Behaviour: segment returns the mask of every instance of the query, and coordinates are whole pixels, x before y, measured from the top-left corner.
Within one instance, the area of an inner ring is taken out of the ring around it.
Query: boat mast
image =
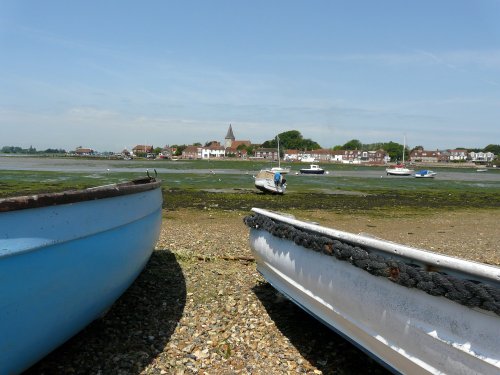
[[[280,169],[280,152],[279,141],[279,137],[277,134],[276,138],[277,142],[278,154],[278,166]]]
[[[405,162],[405,156],[406,140],[406,136],[404,135],[403,151],[402,162],[403,166]]]

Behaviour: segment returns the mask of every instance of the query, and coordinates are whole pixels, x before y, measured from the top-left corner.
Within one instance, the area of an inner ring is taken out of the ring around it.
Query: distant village
[[[179,156],[176,149],[166,146],[156,155],[152,145],[137,145],[130,152],[126,149],[122,153],[124,158],[139,156],[145,156],[149,158],[170,159],[175,158],[192,160],[201,159],[221,159],[225,158],[278,160],[279,152],[277,148],[263,148],[256,144],[252,144],[250,140],[236,140],[231,124],[230,124],[223,143],[216,141],[207,142],[206,146],[198,145],[190,145],[184,148]],[[359,164],[382,165],[391,162],[389,155],[383,150],[374,151],[352,150],[338,150],[326,149],[306,150],[286,149],[281,152],[283,160],[287,162],[331,162],[349,164]],[[469,152],[465,149],[441,150],[426,150],[419,148],[410,152],[409,162],[434,163],[459,162],[490,163],[496,158],[492,152]],[[247,150],[252,145],[253,153],[249,155]]]
[[[265,148],[258,144],[254,144],[249,140],[237,140],[230,124],[222,145],[220,141],[210,141],[204,145],[198,144],[183,146],[172,146],[157,147],[141,144],[134,146],[131,150],[125,149],[118,153],[102,155],[91,148],[77,147],[74,151],[67,153],[63,150],[52,150],[56,153],[65,153],[71,156],[104,156],[129,160],[134,158],[165,159],[169,160],[184,159],[191,160],[224,159],[228,158],[237,159],[257,159],[278,160],[280,154],[285,162],[329,162],[349,164],[383,165],[394,161],[385,150],[370,151],[362,150],[345,150],[323,149],[308,150],[286,149],[280,151],[276,148]],[[436,150],[428,150],[418,147],[410,151],[408,162],[423,163],[469,162],[479,164],[491,164],[496,157],[493,152],[471,151],[464,149]]]

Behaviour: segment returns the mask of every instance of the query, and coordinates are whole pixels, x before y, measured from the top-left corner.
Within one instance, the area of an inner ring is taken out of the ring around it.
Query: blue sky
[[[134,1],[0,0],[0,146],[11,145],[73,149],[78,146],[114,151],[144,143],[156,146],[223,140],[230,123],[237,139],[247,139],[259,144],[286,130],[298,130],[324,147],[332,147],[356,138],[364,143],[393,141],[402,143],[405,134],[409,146],[422,145],[427,149],[483,146],[500,143],[500,0],[340,1],[255,0],[251,1]]]

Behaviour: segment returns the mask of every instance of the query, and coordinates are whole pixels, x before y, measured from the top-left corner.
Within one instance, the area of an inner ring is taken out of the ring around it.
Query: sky
[[[431,150],[462,147],[483,148],[489,144],[500,144],[500,0],[339,1],[333,0],[157,0],[139,1],[117,0],[0,0],[0,146],[76,149],[79,145],[101,151],[119,151],[140,144],[159,146],[223,140],[231,123],[236,139],[261,143],[289,130],[295,130],[326,148],[356,139],[365,144],[392,141]]]

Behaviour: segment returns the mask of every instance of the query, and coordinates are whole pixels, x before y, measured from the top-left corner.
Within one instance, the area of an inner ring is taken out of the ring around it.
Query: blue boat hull
[[[104,313],[131,284],[147,263],[160,232],[162,197],[160,187],[153,190],[120,196],[75,203],[0,213],[0,374],[18,374],[29,367]]]

